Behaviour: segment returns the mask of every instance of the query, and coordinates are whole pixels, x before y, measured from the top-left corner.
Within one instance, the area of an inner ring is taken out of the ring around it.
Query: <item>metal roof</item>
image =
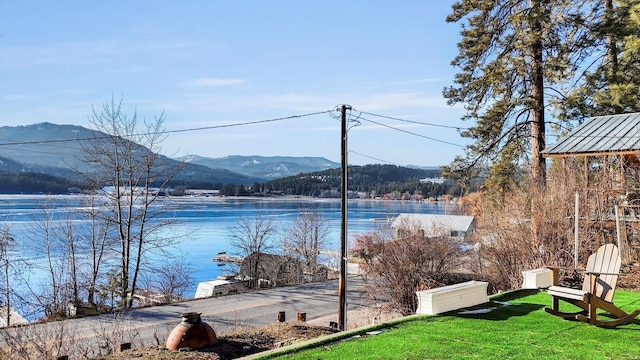
[[[585,155],[622,154],[632,154],[640,152],[640,113],[630,113],[614,115],[593,117],[577,127],[567,135],[554,144],[546,148],[541,154],[546,157]]]

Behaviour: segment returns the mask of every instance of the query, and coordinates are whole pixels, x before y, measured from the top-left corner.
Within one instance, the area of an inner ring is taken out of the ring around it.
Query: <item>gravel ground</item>
[[[128,350],[101,358],[105,360],[139,359],[144,360],[208,360],[233,359],[285,346],[326,335],[336,333],[335,329],[329,327],[329,322],[337,320],[337,316],[328,316],[304,322],[276,323],[271,325],[253,328],[247,328],[227,333],[217,334],[219,342],[215,346],[191,351],[170,351],[160,347],[153,347]],[[389,320],[395,316],[383,315],[363,308],[358,310],[350,310],[347,314],[347,329],[352,329]]]
[[[160,347],[152,347],[128,350],[104,357],[104,360],[138,359],[147,360],[169,360],[206,360],[233,359],[268,350],[329,334],[334,333],[334,329],[323,326],[317,326],[298,322],[294,323],[282,323],[254,328],[249,328],[225,334],[220,334],[217,344],[213,346],[191,351],[170,351]]]

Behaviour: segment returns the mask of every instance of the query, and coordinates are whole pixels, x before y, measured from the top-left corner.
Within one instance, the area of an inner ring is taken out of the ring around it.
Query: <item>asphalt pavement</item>
[[[201,313],[202,319],[212,326],[218,334],[247,327],[251,327],[276,323],[280,312],[284,312],[286,322],[297,321],[297,313],[305,313],[307,321],[327,319],[325,326],[329,326],[330,318],[337,322],[338,312],[338,280],[262,290],[213,298],[191,300],[178,303],[134,309],[125,313],[109,314],[66,320],[44,324],[36,324],[18,328],[0,330],[5,333],[0,338],[0,346],[4,347],[12,344],[29,344],[33,347],[50,348],[60,355],[69,355],[70,359],[91,357],[109,352],[111,347],[129,343],[134,347],[163,345],[170,331],[181,322],[181,314],[191,312]],[[349,277],[347,283],[347,307],[348,311],[359,310],[365,307],[363,284],[361,277]]]

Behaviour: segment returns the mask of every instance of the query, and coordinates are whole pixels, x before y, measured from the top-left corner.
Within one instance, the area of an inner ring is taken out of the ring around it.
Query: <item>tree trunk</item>
[[[73,295],[73,302],[77,304],[80,302],[79,291],[78,271],[77,266],[76,251],[76,246],[74,236],[74,230],[71,223],[67,223],[67,242],[69,257],[69,261],[71,288]]]
[[[533,191],[537,191],[544,192],[546,177],[546,163],[541,153],[545,147],[545,128],[544,105],[544,90],[542,28],[542,8],[539,0],[530,0],[532,11],[532,22],[531,26],[533,41],[531,48],[531,61],[530,66],[532,107],[531,110],[531,140],[532,168],[531,170]],[[538,243],[540,235],[538,212],[539,206],[537,199],[541,198],[533,195],[531,203],[531,216],[532,236],[534,243]]]
[[[539,185],[543,185],[546,177],[546,163],[541,154],[545,147],[545,126],[544,103],[544,87],[542,30],[540,5],[538,1],[531,0],[534,16],[532,24],[532,29],[534,40],[531,50],[532,50],[530,67],[531,83],[531,96],[533,105],[531,111],[531,133],[532,159],[532,175],[534,182]]]
[[[11,293],[10,280],[9,275],[10,277],[9,268],[10,264],[8,259],[5,259],[4,262],[3,267],[5,279],[5,299],[4,304],[6,307],[6,313],[4,314],[6,317],[6,325],[8,328],[11,324],[10,320],[11,308]],[[6,249],[2,249],[3,251]]]
[[[618,76],[618,52],[616,44],[616,38],[614,34],[613,26],[614,26],[615,17],[612,0],[605,0],[605,8],[604,19],[606,27],[606,34],[607,52],[606,56],[609,63],[611,67],[610,68],[611,70],[609,76],[612,76],[612,83],[618,83],[617,74]]]

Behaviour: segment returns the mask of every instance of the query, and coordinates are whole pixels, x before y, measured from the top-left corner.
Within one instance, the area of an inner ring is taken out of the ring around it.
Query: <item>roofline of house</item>
[[[596,156],[619,155],[640,155],[640,149],[636,150],[612,151],[587,152],[571,153],[567,152],[563,153],[548,153],[542,152],[542,156],[545,158],[571,157],[584,156]]]

